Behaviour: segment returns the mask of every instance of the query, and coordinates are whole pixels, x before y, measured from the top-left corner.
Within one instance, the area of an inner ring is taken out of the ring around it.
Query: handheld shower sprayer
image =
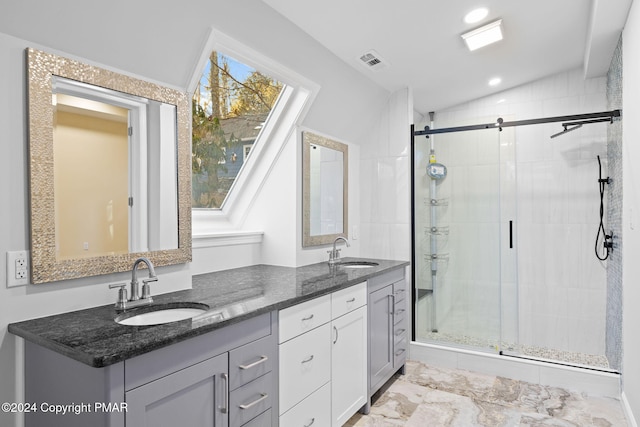
[[[595,253],[597,258],[602,261],[606,260],[613,249],[613,233],[609,234],[606,234],[603,221],[604,215],[604,196],[605,184],[611,184],[610,177],[602,178],[602,166],[600,156],[597,156],[599,167],[599,179],[598,179],[600,195],[600,221],[595,244]],[[599,243],[601,239],[601,234],[603,237],[603,254],[601,255],[598,249]]]

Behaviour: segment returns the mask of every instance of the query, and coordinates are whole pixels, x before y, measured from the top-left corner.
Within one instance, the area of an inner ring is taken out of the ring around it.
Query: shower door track
[[[412,131],[412,135],[417,136],[438,134],[477,130],[492,129],[497,129],[501,130],[506,127],[513,127],[518,126],[561,122],[566,132],[568,126],[580,125],[603,122],[613,122],[614,118],[622,117],[620,109],[602,112],[563,116],[559,116],[543,118],[505,122],[502,118],[498,118],[495,123],[490,123],[455,127],[436,129],[432,129],[428,126],[425,126],[424,130]]]
[[[579,364],[575,364],[548,359],[534,357],[532,356],[527,356],[511,354],[501,350],[498,354],[500,356],[537,362],[563,366],[583,369],[600,372],[612,374],[616,374],[620,375],[620,372],[615,370],[601,367],[596,367]]]

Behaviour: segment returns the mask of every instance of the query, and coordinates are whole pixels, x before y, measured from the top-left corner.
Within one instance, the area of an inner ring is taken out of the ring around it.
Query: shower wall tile
[[[371,223],[378,212],[378,199],[375,192],[369,189],[371,183],[376,181],[376,171],[377,163],[375,159],[361,159],[360,164],[360,182],[366,185],[361,185],[360,200],[361,223]],[[361,150],[362,153],[367,150]]]
[[[623,210],[622,163],[622,126],[621,121],[616,121],[607,128],[607,154],[608,160],[607,175],[612,178],[612,182],[607,187],[607,230],[614,235],[614,248],[607,262],[606,352],[607,357],[612,368],[620,370],[622,357],[622,259],[623,239],[622,214]],[[607,77],[607,108],[612,109],[622,108],[623,94],[623,69],[622,46],[623,41],[621,37],[614,53]]]
[[[361,237],[362,256],[407,260],[411,260],[410,165],[410,134],[409,127],[413,119],[411,93],[409,89],[401,89],[391,94],[385,109],[380,112],[375,124],[368,133],[368,144],[361,149],[360,182],[367,185],[360,185]]]

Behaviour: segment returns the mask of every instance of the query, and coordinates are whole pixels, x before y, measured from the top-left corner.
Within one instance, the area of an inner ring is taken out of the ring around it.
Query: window
[[[192,208],[220,209],[230,193],[237,178],[242,172],[249,153],[260,140],[261,131],[269,119],[270,115],[284,88],[282,83],[229,56],[213,51],[203,70],[192,100]]]

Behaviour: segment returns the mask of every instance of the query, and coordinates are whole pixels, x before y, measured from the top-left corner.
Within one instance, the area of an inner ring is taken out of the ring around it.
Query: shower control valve
[[[608,235],[605,235],[605,240],[603,244],[605,248],[609,249],[613,249],[613,241],[614,235],[612,234]]]

